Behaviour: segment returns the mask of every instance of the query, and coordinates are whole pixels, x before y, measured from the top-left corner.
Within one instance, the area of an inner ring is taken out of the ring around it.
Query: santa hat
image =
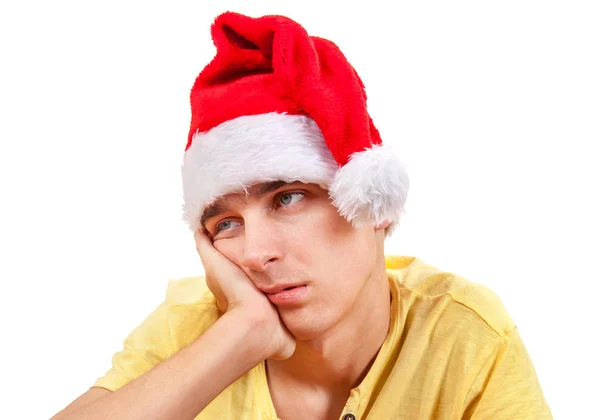
[[[283,180],[317,184],[328,191],[334,205],[342,215],[356,227],[366,223],[379,224],[387,220],[391,224],[385,229],[388,235],[392,232],[404,210],[409,184],[406,169],[390,148],[383,145],[379,133],[367,111],[365,88],[357,73],[336,45],[328,40],[308,35],[304,28],[291,19],[281,16],[249,17],[228,11],[216,18],[211,29],[216,51],[215,57],[199,74],[191,91],[191,125],[182,166],[184,219],[192,231],[199,228],[202,215],[207,206],[223,195],[241,190],[259,182]]]

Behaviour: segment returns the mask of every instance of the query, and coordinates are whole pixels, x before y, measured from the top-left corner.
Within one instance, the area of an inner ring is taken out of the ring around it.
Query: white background
[[[520,329],[556,419],[588,418],[597,413],[599,367],[597,338],[599,315],[599,229],[600,35],[597,1],[542,1],[365,2],[197,1],[190,2],[72,1],[2,3],[0,10],[0,169],[1,201],[0,234],[2,418],[47,419],[83,392],[110,367],[112,354],[120,350],[124,338],[163,299],[168,279],[202,273],[191,235],[181,220],[180,168],[189,124],[189,91],[197,74],[214,54],[208,26],[219,13],[229,9],[251,15],[285,14],[303,24],[310,34],[335,40],[366,82],[370,112],[386,143],[393,145],[410,168],[411,183],[406,216],[387,246],[388,253],[416,255],[428,263],[491,287],[501,297]]]

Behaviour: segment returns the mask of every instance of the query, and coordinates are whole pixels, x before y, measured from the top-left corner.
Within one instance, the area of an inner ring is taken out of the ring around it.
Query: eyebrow
[[[270,193],[282,187],[287,185],[291,185],[297,183],[298,181],[293,182],[279,181],[272,181],[259,184],[253,187],[257,190],[254,192],[246,195],[251,196],[254,198],[261,198]],[[217,216],[227,211],[227,207],[221,202],[217,201],[206,208],[201,218],[201,226],[204,227],[206,220]]]

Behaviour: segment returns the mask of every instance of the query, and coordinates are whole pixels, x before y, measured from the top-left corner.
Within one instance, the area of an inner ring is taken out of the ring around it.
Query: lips
[[[259,287],[260,290],[264,293],[268,295],[275,294],[277,294],[281,292],[291,290],[298,287],[305,286],[301,284],[281,284],[283,285],[278,285],[266,287]]]
[[[267,289],[269,292],[264,291],[268,299],[275,305],[279,307],[292,306],[297,306],[302,304],[306,299],[308,295],[308,289],[307,285],[281,285]]]

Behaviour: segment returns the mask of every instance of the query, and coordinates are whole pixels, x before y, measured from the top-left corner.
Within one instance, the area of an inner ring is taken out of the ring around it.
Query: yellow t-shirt
[[[391,322],[389,332],[370,370],[359,386],[352,390],[340,418],[352,413],[355,419],[494,419],[551,419],[552,415],[545,400],[532,363],[517,329],[500,300],[491,290],[454,274],[441,271],[414,257],[387,256],[386,260],[392,297]],[[193,341],[219,318],[215,300],[200,276],[169,281],[165,300],[124,340],[124,349],[113,356],[111,369],[93,385],[115,391],[146,372]],[[263,362],[245,374],[221,393],[197,416],[196,420],[232,419],[237,420],[276,420],[277,416],[270,396]]]

